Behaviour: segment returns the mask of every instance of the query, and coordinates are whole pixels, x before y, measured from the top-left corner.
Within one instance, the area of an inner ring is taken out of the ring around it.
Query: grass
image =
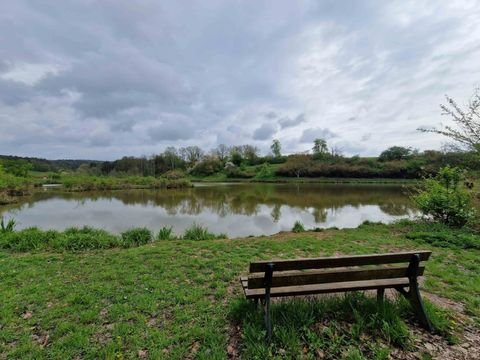
[[[140,247],[104,249],[75,252],[38,251],[23,253],[0,251],[1,304],[0,311],[0,354],[9,359],[118,358],[137,358],[146,352],[150,358],[185,359],[225,359],[231,319],[245,311],[250,320],[242,325],[241,351],[245,358],[295,358],[292,354],[299,350],[312,358],[316,348],[351,359],[384,358],[394,348],[408,348],[412,334],[409,326],[400,325],[409,318],[409,307],[398,303],[389,304],[387,313],[379,313],[369,298],[356,296],[323,302],[280,303],[273,306],[275,343],[267,350],[262,340],[252,341],[262,336],[260,312],[254,311],[242,300],[238,277],[248,271],[248,264],[252,260],[370,253],[417,249],[432,249],[434,254],[427,264],[423,288],[428,291],[464,303],[467,312],[480,327],[480,252],[474,249],[436,247],[423,240],[406,238],[408,233],[421,230],[417,224],[403,222],[395,225],[367,224],[356,229],[330,230],[235,240],[184,240],[156,241]],[[451,332],[451,319],[436,308],[429,306],[430,317],[443,333]],[[300,307],[306,311],[293,311]]]
[[[173,236],[171,227],[163,227],[156,236],[148,228],[133,228],[123,232],[119,235],[112,234],[104,230],[88,227],[78,228],[69,228],[62,232],[53,230],[43,230],[33,227],[18,231],[15,231],[15,220],[10,218],[6,224],[3,217],[0,222],[0,249],[16,252],[39,251],[82,251],[98,249],[138,247],[154,241],[163,240],[183,239],[188,240],[204,240],[223,239],[227,238],[227,234],[216,234],[212,233],[206,228],[196,224],[186,229],[184,234],[179,237]]]

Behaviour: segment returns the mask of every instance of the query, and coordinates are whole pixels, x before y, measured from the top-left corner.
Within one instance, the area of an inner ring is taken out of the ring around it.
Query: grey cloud
[[[338,136],[337,134],[326,128],[310,128],[305,130],[304,130],[300,139],[300,141],[304,143],[308,142],[312,142],[316,139],[319,138],[327,140],[330,139],[334,138]]]
[[[182,116],[174,115],[168,115],[170,116],[165,116],[161,123],[157,125],[148,128],[148,134],[152,141],[156,142],[159,141],[161,142],[166,141],[188,140],[192,138],[195,134],[195,130],[192,121]]]
[[[255,130],[253,135],[253,139],[256,140],[267,140],[271,138],[273,134],[275,134],[277,130],[277,128],[274,124],[265,123]]]
[[[362,134],[361,141],[363,141],[364,142],[370,140],[372,136],[372,133],[367,133],[363,135]]]
[[[265,114],[265,118],[269,119],[273,119],[277,117],[278,116],[276,112],[272,111],[269,112]]]
[[[284,117],[283,118],[279,120],[279,125],[280,125],[282,129],[292,127],[294,127],[302,123],[306,122],[306,119],[305,114],[301,113],[294,118]]]

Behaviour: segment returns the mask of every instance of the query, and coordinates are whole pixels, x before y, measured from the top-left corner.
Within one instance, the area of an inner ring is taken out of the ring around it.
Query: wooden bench
[[[423,275],[425,268],[423,262],[429,259],[432,251],[416,251],[395,253],[313,258],[286,260],[259,261],[250,263],[249,276],[240,278],[246,298],[253,300],[257,303],[260,299],[265,306],[265,318],[268,339],[271,338],[270,298],[354,291],[377,290],[377,301],[383,301],[385,289],[395,289],[409,300],[422,326],[432,333],[432,327],[424,309],[418,285],[418,277]]]

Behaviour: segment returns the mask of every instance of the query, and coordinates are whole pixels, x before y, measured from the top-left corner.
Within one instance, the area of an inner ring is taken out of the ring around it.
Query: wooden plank
[[[293,273],[278,273],[273,275],[271,287],[298,286],[303,285],[327,283],[333,283],[359,281],[382,279],[399,278],[408,276],[408,266],[394,267],[386,267],[385,266],[368,269],[354,269],[350,268],[342,269],[306,271]],[[248,289],[264,288],[264,275],[261,273],[255,273],[248,277]],[[418,268],[418,275],[421,276],[424,272],[424,266]]]
[[[283,271],[309,269],[334,268],[338,267],[371,265],[400,263],[405,262],[409,262],[413,254],[419,254],[421,262],[428,260],[431,254],[431,251],[411,251],[409,252],[405,252],[381,254],[356,255],[352,256],[325,257],[315,258],[309,258],[285,260],[274,260],[254,262],[250,263],[250,273],[260,272],[264,272],[268,263],[274,263],[274,271]]]
[[[387,288],[404,287],[409,286],[409,281],[406,278],[394,279],[376,280],[337,283],[319,284],[299,286],[293,286],[272,288],[270,297],[279,297],[294,296],[307,295],[331,293],[364,290],[383,289]],[[245,289],[245,294],[247,298],[263,298],[265,295],[265,289]]]

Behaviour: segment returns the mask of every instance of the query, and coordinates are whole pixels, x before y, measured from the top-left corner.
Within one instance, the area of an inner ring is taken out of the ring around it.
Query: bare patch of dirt
[[[190,352],[188,356],[184,358],[186,359],[184,360],[192,360],[196,358],[196,354],[197,354],[200,348],[200,343],[197,341],[195,341],[192,345],[190,349]]]
[[[463,332],[460,336],[459,343],[455,345],[448,344],[446,340],[437,335],[433,335],[419,328],[412,328],[415,345],[415,350],[410,352],[395,350],[391,353],[391,358],[395,360],[413,360],[425,358],[426,355],[433,359],[450,360],[476,360],[480,359],[480,329],[470,326],[466,326]]]
[[[239,324],[237,323],[230,323],[230,324],[228,328],[228,334],[227,353],[228,359],[240,359],[240,353],[241,333],[241,329]]]

